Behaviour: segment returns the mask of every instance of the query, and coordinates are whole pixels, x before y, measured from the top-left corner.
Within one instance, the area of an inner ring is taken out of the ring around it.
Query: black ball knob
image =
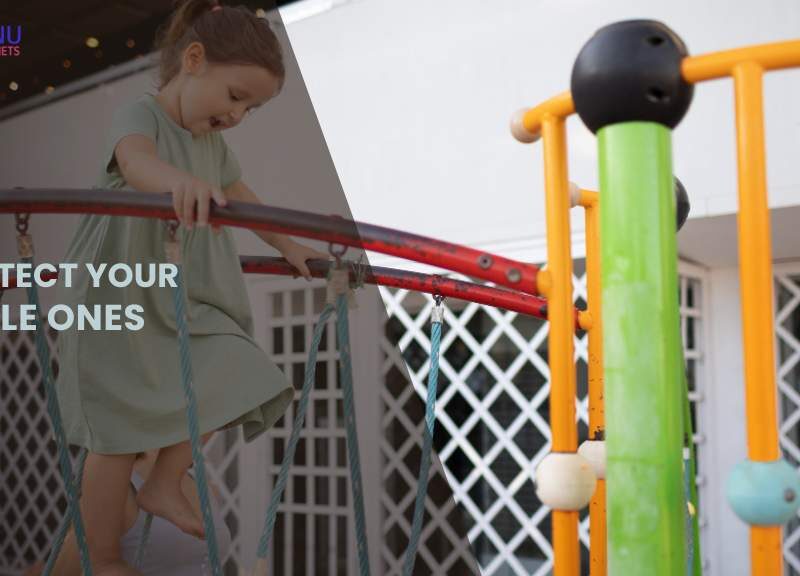
[[[677,230],[681,229],[686,221],[690,212],[690,203],[688,195],[685,188],[680,180],[676,177],[674,177],[674,185],[676,201],[676,210]]]
[[[692,100],[693,86],[684,80],[681,74],[681,61],[689,54],[683,41],[669,28],[661,22],[649,20],[631,20],[612,24],[598,30],[580,51],[572,70],[571,89],[576,111],[588,128],[594,133],[606,126],[627,121],[649,121],[673,128],[682,120]]]

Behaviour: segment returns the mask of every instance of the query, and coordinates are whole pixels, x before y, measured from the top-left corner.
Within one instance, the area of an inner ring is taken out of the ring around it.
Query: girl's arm
[[[289,263],[299,270],[302,276],[308,280],[312,279],[311,274],[304,262],[309,259],[328,259],[328,255],[296,242],[289,236],[263,230],[253,230],[263,241],[277,249]],[[255,204],[263,204],[257,195],[243,182],[239,180],[224,189],[225,196],[231,200]]]
[[[115,160],[125,181],[137,191],[152,193],[171,193],[177,217],[184,226],[191,228],[195,220],[195,205],[197,209],[197,222],[199,226],[206,226],[208,218],[209,204],[212,198],[218,205],[225,205],[226,199],[221,190],[181,170],[158,158],[156,144],[151,138],[136,133],[120,139],[115,148]]]

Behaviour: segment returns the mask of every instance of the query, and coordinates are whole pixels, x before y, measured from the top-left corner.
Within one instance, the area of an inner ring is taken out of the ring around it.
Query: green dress
[[[71,288],[65,288],[62,276],[59,301],[72,307],[114,304],[143,306],[144,327],[140,330],[98,331],[73,328],[58,333],[59,370],[57,380],[59,402],[69,442],[103,454],[132,453],[172,445],[188,439],[186,404],[182,390],[172,287],[142,288],[133,283],[127,288],[112,287],[106,280],[94,288],[85,263],[167,263],[164,247],[165,221],[155,219],[98,215],[83,215],[63,261],[78,264]],[[224,227],[218,236],[209,229],[195,227],[191,230],[179,229],[187,304],[191,357],[200,433],[241,424],[248,442],[273,425],[289,405],[294,393],[285,376],[255,342],[248,297],[232,232]],[[97,188],[129,189],[114,160],[114,148],[123,136],[141,133],[156,142],[159,158],[210,183],[224,188],[241,178],[239,163],[218,132],[196,137],[173,121],[150,94],[120,109],[114,117]]]

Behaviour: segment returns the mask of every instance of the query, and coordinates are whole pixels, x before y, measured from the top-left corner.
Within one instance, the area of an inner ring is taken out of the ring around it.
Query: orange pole
[[[538,138],[542,133],[542,127],[544,120],[548,117],[558,117],[565,118],[574,113],[574,104],[570,92],[567,91],[549,99],[537,106],[526,111],[523,117],[523,126],[526,131]]]
[[[548,268],[552,282],[548,290],[550,393],[550,419],[552,438],[552,451],[557,452],[575,452],[577,448],[577,435],[575,405],[576,399],[576,377],[574,365],[574,322],[572,298],[572,266],[569,209],[569,188],[567,167],[565,119],[546,113],[542,122],[542,133],[544,149]],[[578,511],[552,510],[554,561],[554,576],[578,576],[580,569],[580,553],[578,535]]]
[[[733,74],[734,69],[739,65],[747,62],[756,64],[763,70],[774,70],[800,66],[800,40],[781,42],[751,46],[684,58],[681,64],[682,75],[686,81],[694,83],[706,80],[716,79]]]
[[[779,459],[775,365],[772,289],[773,285],[769,211],[766,188],[766,165],[764,145],[762,67],[754,62],[742,62],[733,68],[735,95],[738,156],[739,198],[738,228],[746,407],[749,459],[756,461],[773,461]],[[781,526],[751,527],[751,568],[754,575],[782,575]]]
[[[588,332],[588,380],[589,440],[604,440],[605,421],[603,395],[603,350],[602,333],[599,219],[598,204],[599,196],[597,192],[581,190],[579,204],[584,208],[585,216],[586,250],[587,302],[592,324]],[[606,576],[607,569],[606,490],[605,479],[598,479],[596,490],[590,504],[590,576]]]

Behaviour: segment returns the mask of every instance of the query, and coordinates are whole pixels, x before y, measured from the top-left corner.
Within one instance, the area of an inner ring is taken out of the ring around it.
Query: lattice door
[[[800,466],[800,263],[775,267],[775,289],[776,311],[775,325],[777,341],[777,378],[779,394],[780,422],[780,444],[785,458],[795,466]],[[792,576],[800,575],[800,518],[795,518],[787,524],[784,533],[784,554],[787,575]]]
[[[353,528],[344,421],[344,407],[341,383],[339,379],[339,355],[337,349],[335,324],[333,319],[325,329],[317,358],[317,372],[304,427],[290,473],[283,501],[279,509],[272,549],[270,553],[272,573],[278,576],[333,576],[354,573]],[[325,305],[325,287],[297,288],[291,289],[270,288],[266,315],[269,319],[268,350],[298,391],[302,387],[306,360],[315,322]],[[296,411],[298,395],[290,408],[270,434],[267,458],[267,474],[275,484]]]
[[[431,492],[426,502],[427,514],[415,574],[469,574],[475,557],[482,575],[544,575],[553,570],[549,510],[537,499],[531,479],[534,469],[550,449],[548,402],[547,322],[481,305],[448,300],[441,349],[441,371],[434,444],[440,461],[432,470]],[[403,554],[408,538],[422,435],[424,390],[429,368],[429,320],[433,302],[429,297],[403,290],[381,289],[389,316],[382,345],[384,351],[383,424],[383,531],[386,544],[382,551],[384,574],[401,574]],[[681,314],[695,414],[702,399],[701,292],[699,275],[681,277]],[[574,340],[578,375],[577,422],[581,442],[587,437],[587,341],[585,335]],[[586,289],[582,261],[576,261],[575,304],[585,308]],[[588,567],[588,513],[581,514],[582,566]],[[696,441],[702,440],[702,419],[695,417]],[[458,503],[444,503],[451,489]]]
[[[0,573],[21,570],[45,555],[66,506],[66,499],[57,464],[56,449],[47,412],[33,331],[2,331],[0,335]],[[56,332],[48,329],[47,338],[52,354],[55,349]],[[53,356],[53,371],[57,374],[57,361]]]

